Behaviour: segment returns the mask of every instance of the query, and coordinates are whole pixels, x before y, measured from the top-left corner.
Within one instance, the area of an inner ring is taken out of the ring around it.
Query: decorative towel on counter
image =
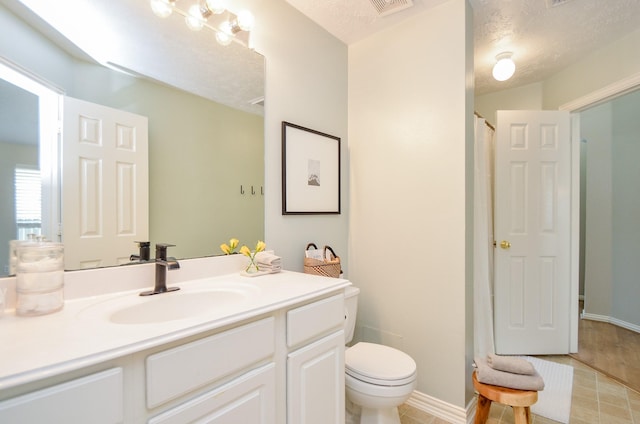
[[[281,258],[273,254],[265,252],[258,252],[256,255],[256,260],[258,267],[260,271],[269,271],[273,273],[277,272],[281,270]]]
[[[477,378],[479,382],[486,384],[511,388],[521,390],[527,390],[540,391],[544,389],[544,381],[537,371],[532,375],[517,374],[494,369],[489,365],[485,359],[477,358],[475,360]]]
[[[492,368],[496,370],[518,374],[527,375],[534,375],[536,371],[533,365],[528,361],[522,358],[505,356],[501,356],[494,354],[487,354],[487,364]]]

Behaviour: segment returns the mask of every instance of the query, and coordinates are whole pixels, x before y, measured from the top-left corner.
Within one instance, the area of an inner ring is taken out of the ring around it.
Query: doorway
[[[640,346],[640,310],[635,303],[640,297],[640,286],[637,281],[640,264],[640,195],[637,191],[637,182],[640,178],[637,159],[640,154],[640,120],[637,112],[640,107],[640,78],[635,76],[563,107],[574,112],[575,120],[579,123],[582,177],[581,182],[580,293],[582,299],[579,329],[579,344],[575,358],[635,389],[640,391],[640,370],[638,350]]]

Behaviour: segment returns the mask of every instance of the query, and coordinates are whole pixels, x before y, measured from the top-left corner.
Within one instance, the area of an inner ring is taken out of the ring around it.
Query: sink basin
[[[113,323],[134,325],[159,323],[192,318],[208,315],[219,315],[226,312],[232,312],[245,302],[249,297],[260,292],[256,285],[235,283],[233,284],[201,285],[192,288],[187,284],[181,285],[181,290],[150,296],[139,296],[138,292],[125,294],[96,303],[85,308],[78,314],[79,318],[99,319]]]
[[[114,312],[109,317],[109,321],[119,324],[140,324],[157,323],[194,317],[209,312],[214,308],[218,310],[243,300],[246,296],[237,292],[218,290],[220,291],[188,292],[183,293],[175,292],[156,295],[150,298],[143,303],[125,307]]]

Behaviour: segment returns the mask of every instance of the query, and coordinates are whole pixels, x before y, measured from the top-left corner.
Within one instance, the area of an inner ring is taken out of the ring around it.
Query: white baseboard
[[[453,424],[471,424],[474,418],[476,405],[477,401],[475,396],[466,408],[455,406],[421,392],[414,390],[411,396],[406,402],[408,405]]]
[[[584,312],[582,315],[582,318],[596,321],[606,322],[635,332],[640,333],[640,326],[635,324],[630,323],[608,316],[601,315]]]

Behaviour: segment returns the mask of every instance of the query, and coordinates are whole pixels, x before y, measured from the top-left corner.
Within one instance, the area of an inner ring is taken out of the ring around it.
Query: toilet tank
[[[345,345],[351,342],[353,338],[355,329],[357,311],[358,303],[358,296],[360,289],[356,287],[352,286],[348,286],[345,290],[345,325],[344,329],[345,333]]]

